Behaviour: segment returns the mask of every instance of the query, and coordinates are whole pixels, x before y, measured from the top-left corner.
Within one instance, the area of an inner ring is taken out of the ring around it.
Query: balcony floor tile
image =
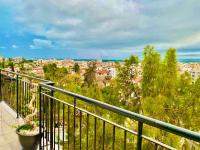
[[[16,114],[7,104],[2,101],[0,103],[0,150],[11,150],[15,149],[16,150],[20,150],[22,149],[19,142],[17,135],[16,135],[14,126],[22,122],[22,119],[16,119]]]

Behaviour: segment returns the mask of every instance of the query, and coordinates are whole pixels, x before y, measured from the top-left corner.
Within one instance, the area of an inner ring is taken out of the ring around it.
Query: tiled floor
[[[18,138],[15,132],[15,128],[13,126],[17,125],[19,123],[23,121],[20,119],[16,119],[16,113],[9,107],[3,102],[0,102],[0,150],[20,150],[22,149],[18,140]]]

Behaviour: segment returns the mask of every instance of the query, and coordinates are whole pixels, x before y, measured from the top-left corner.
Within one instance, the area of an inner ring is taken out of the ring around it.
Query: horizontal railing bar
[[[98,118],[98,119],[106,122],[121,129],[125,130],[133,134],[137,135],[137,132],[133,131],[122,126],[108,120],[103,118],[88,111],[80,108],[76,106],[75,107],[76,109],[81,111],[94,117]],[[49,97],[50,98],[51,98],[62,103],[64,103],[64,104],[74,108],[74,105],[68,103],[56,98],[42,92],[40,93],[42,94]]]
[[[24,80],[19,78],[18,81],[20,81],[24,83],[31,84],[38,87],[40,85],[38,83],[34,83],[34,84],[27,80]],[[15,77],[14,79],[16,79]],[[49,89],[48,88],[48,90],[49,90]]]
[[[50,92],[51,90],[48,88],[42,87],[43,90],[46,90]],[[42,93],[43,93],[43,92],[42,91]]]
[[[146,140],[155,144],[157,144],[162,147],[165,148],[169,149],[170,150],[177,150],[177,149],[165,144],[154,139],[146,136],[144,135],[142,135],[142,138]]]
[[[11,79],[15,80],[17,79],[13,77],[8,75],[0,74],[6,77],[8,78],[6,79]]]
[[[94,117],[98,118],[100,120],[105,121],[105,122],[114,126],[120,129],[125,130],[130,133],[136,135],[137,135],[137,132],[131,130],[115,123],[106,119],[100,117],[86,110],[80,108],[76,106],[75,107],[76,109],[81,111]],[[149,141],[155,144],[157,144],[162,147],[165,148],[172,150],[176,150],[176,149],[167,145],[152,138],[147,137],[147,136],[142,135],[142,139],[143,137],[144,139]],[[74,105],[73,105],[69,103],[59,99],[51,96],[45,93],[42,92],[40,93],[50,98],[60,102],[64,104],[74,108]]]
[[[54,91],[57,91],[62,93],[66,95],[68,95],[81,100],[88,103],[95,105],[108,110],[132,119],[142,122],[146,124],[169,132],[186,138],[193,140],[197,142],[200,142],[200,134],[196,132],[192,131],[189,130],[184,128],[178,127],[169,123],[164,123],[166,122],[161,121],[135,113],[118,107],[110,105],[100,101],[94,100],[96,99],[88,98],[88,97],[73,93],[73,92],[68,91],[55,87],[47,85],[43,83],[40,83],[40,85],[48,88]]]

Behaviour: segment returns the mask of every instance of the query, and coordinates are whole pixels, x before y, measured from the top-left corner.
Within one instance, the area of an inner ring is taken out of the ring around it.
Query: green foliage
[[[47,80],[54,79],[56,74],[57,66],[54,62],[53,64],[49,64],[44,66],[43,68],[45,75],[45,77]]]
[[[143,97],[147,97],[149,96],[154,97],[158,95],[159,95],[159,90],[158,88],[159,84],[159,80],[161,72],[161,61],[160,54],[157,52],[155,50],[153,46],[146,46],[144,49],[144,59],[142,63],[143,67],[143,72],[142,89],[142,95]]]
[[[95,99],[102,99],[100,100],[104,99],[102,97],[102,92],[98,85],[97,84],[93,84],[93,85],[88,86],[90,87],[84,86],[82,88],[82,93],[84,93],[84,95]]]
[[[58,86],[73,92],[77,93],[81,93],[81,87],[83,83],[81,76],[78,74],[67,74],[67,75],[60,79],[58,84],[59,84]]]
[[[63,68],[58,68],[56,64],[54,63],[50,64],[48,64],[43,67],[44,72],[45,76],[45,79],[55,81],[59,80],[66,76],[68,72],[66,68],[62,67]]]
[[[75,63],[73,67],[73,71],[77,73],[81,72],[80,71],[80,67],[78,63]]]
[[[111,80],[110,83],[110,85],[103,88],[102,90],[103,100],[107,103],[109,103],[116,106],[121,106],[121,104],[118,100],[119,94],[120,93],[116,91],[119,91],[118,87],[117,82],[116,80]]]
[[[21,59],[23,60],[19,63],[33,63],[33,60],[29,60],[24,58]]]
[[[144,51],[143,70],[143,79],[142,83],[143,87],[142,86],[143,94],[142,105],[144,114],[154,118],[180,126],[186,128],[197,131],[199,131],[198,120],[200,116],[199,105],[200,107],[199,92],[199,79],[193,85],[190,74],[186,72],[180,75],[178,72],[178,69],[176,57],[176,50],[171,48],[166,51],[166,56],[162,62],[159,55],[152,47],[146,47]],[[178,148],[185,147],[189,146],[186,140],[182,146],[179,138],[166,133],[163,135],[156,131],[152,131],[156,138],[160,140],[165,139],[166,143]]]
[[[0,64],[0,68],[5,68],[5,62],[1,62]]]
[[[133,64],[138,65],[139,61],[139,58],[137,56],[132,55],[127,59],[125,59],[124,63],[125,61],[125,66],[132,66]]]
[[[118,65],[117,71],[118,73],[116,79],[118,95],[119,102],[122,102],[122,104],[128,107],[132,110],[136,112],[139,112],[141,105],[140,99],[141,89],[138,83],[135,83],[136,79],[137,81],[138,73],[138,68],[137,70],[139,60],[137,56],[130,56],[129,59],[126,59],[124,65]]]
[[[89,87],[90,86],[94,84],[95,84],[96,80],[96,62],[92,61],[90,62],[88,62],[88,68],[87,68],[85,73],[84,76],[84,85]]]
[[[176,49],[171,48],[166,51],[165,59],[161,59],[160,55],[153,46],[146,46],[144,49],[144,56],[142,62],[142,82],[137,82],[139,77],[138,66],[139,68],[139,58],[136,56],[131,56],[125,60],[123,64],[116,63],[118,73],[116,78],[111,80],[109,85],[102,88],[98,86],[96,79],[96,68],[97,70],[96,62],[88,62],[88,67],[83,77],[79,73],[80,69],[78,64],[76,62],[73,68],[75,74],[68,74],[67,69],[65,68],[58,68],[56,64],[44,65],[45,78],[51,80],[56,81],[57,86],[73,92],[99,100],[103,101],[107,103],[149,116],[153,118],[174,124],[191,130],[198,131],[200,130],[199,122],[200,114],[200,78],[193,83],[190,74],[186,72],[183,74],[179,74],[178,70],[176,54]],[[180,149],[191,144],[191,142],[185,141],[181,144],[181,138],[153,128],[145,127],[144,134],[170,145]],[[79,105],[91,112],[92,112],[117,123],[124,126],[128,123],[131,128],[138,126],[133,122],[131,122],[119,115],[113,115],[112,113],[82,102],[79,102]],[[107,126],[106,143],[105,148],[110,149],[109,145],[112,143],[112,127]],[[120,143],[118,149],[122,149],[123,133],[121,132],[116,133],[116,142]],[[97,125],[97,134],[98,135],[97,141],[101,144],[102,129],[102,125]],[[68,97],[67,98],[58,93],[54,93],[58,98],[64,100],[64,99],[73,103],[73,99]],[[128,137],[129,144],[135,144],[134,140],[130,137]],[[89,123],[93,129],[94,124],[94,120],[89,119]],[[144,147],[147,149],[152,146],[148,143],[144,143]],[[89,138],[89,142],[93,144],[93,136]],[[83,122],[83,132],[86,125],[86,122]],[[83,137],[83,146],[87,137]],[[73,133],[70,133],[70,138],[73,138]],[[98,148],[102,148],[101,145],[96,144]],[[93,135],[93,132],[89,130],[90,134]],[[79,128],[75,127],[78,133]],[[69,127],[74,127],[71,123]]]
[[[179,94],[183,95],[187,95],[190,90],[191,90],[192,84],[192,79],[189,73],[187,72],[186,72],[180,76],[180,79],[178,85],[178,90]]]
[[[176,88],[178,77],[178,72],[176,56],[176,49],[172,49],[172,48],[167,50],[164,62],[164,69],[162,73],[162,79],[164,79],[163,85],[162,86],[164,89],[163,95],[164,94],[168,97],[173,97],[175,94],[176,90],[177,86]]]
[[[0,66],[1,68],[5,68],[5,59],[3,58],[1,63],[0,61]]]
[[[19,65],[20,71],[21,73],[25,73],[26,72],[26,68],[25,68],[23,63],[22,63],[20,64]]]
[[[24,125],[20,125],[17,129],[18,133],[20,130],[32,130],[34,127],[30,124],[22,124]]]
[[[8,63],[8,67],[9,67],[12,69],[10,70],[14,72],[14,63],[10,61]]]

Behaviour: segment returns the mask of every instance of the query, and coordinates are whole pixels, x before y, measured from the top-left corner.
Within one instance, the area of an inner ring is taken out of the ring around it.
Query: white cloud
[[[181,56],[189,56],[187,55],[192,56],[199,56],[200,54],[200,52],[195,52],[191,51],[193,52],[179,52],[178,55]]]
[[[13,50],[14,49],[18,48],[18,46],[14,44],[12,46]]]
[[[77,47],[74,43],[79,42],[79,48],[86,46],[87,47],[87,43],[95,45],[96,44],[104,44],[105,41],[116,42],[123,39],[132,38],[139,34],[135,32],[142,21],[139,13],[140,9],[140,5],[138,2],[122,0],[105,0],[101,1],[97,0],[84,0],[86,1],[78,0],[59,0],[55,2],[54,0],[40,1],[42,0],[37,0],[35,1],[25,1],[22,3],[18,2],[18,4],[15,3],[16,17],[18,22],[19,22],[29,31],[37,35],[46,37],[47,39],[52,40],[59,43],[67,43],[68,47],[69,46]]]
[[[40,39],[33,39],[33,44],[28,46],[32,49],[37,49],[48,48],[52,48],[53,46],[52,41],[48,40]]]
[[[165,48],[165,49],[173,47],[174,48],[179,48],[177,49],[186,48],[191,48],[198,47],[196,48],[200,47],[200,32],[198,32],[195,34],[187,37],[181,38],[178,40],[172,42],[158,43],[153,43],[153,45],[154,45],[159,49]]]
[[[112,54],[121,55],[125,55],[130,52],[137,53],[147,44],[153,44],[159,49],[163,49],[171,47],[180,48],[200,47],[200,24],[199,17],[200,9],[199,0],[192,0],[188,1],[178,0],[158,1],[139,0],[56,0],[37,0],[31,1],[9,0],[9,5],[12,6],[16,14],[15,19],[22,24],[24,30],[45,38],[47,40],[34,39],[32,44],[29,47],[33,49],[50,48],[65,49],[73,49],[103,51],[98,53],[98,55],[105,55],[105,50],[116,51]]]

